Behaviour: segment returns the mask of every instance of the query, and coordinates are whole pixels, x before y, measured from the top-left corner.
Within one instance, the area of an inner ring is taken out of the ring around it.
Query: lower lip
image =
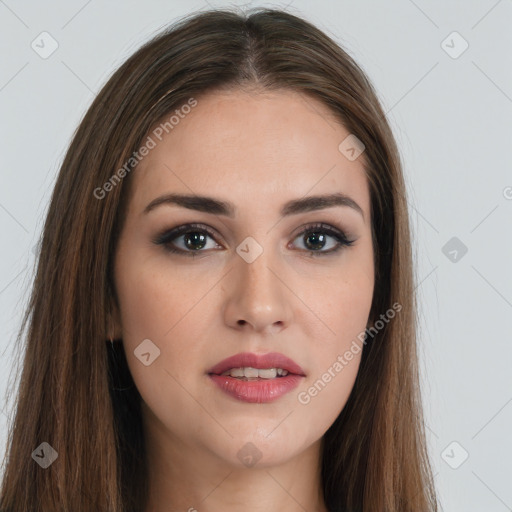
[[[289,374],[283,377],[279,377],[272,379],[243,380],[227,376],[223,376],[211,374],[209,376],[219,388],[227,394],[241,401],[252,403],[266,403],[275,401],[298,386],[303,376],[294,374]]]

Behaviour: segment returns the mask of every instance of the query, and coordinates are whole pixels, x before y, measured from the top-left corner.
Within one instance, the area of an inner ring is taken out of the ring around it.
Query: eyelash
[[[167,251],[178,254],[190,257],[195,257],[200,253],[206,251],[199,249],[196,251],[190,251],[176,248],[171,245],[172,241],[185,234],[194,233],[206,234],[215,240],[215,234],[208,226],[200,224],[185,224],[164,232],[152,241],[158,245],[163,245]],[[327,224],[321,223],[306,226],[294,239],[309,233],[322,233],[333,237],[338,241],[338,245],[333,249],[326,251],[302,250],[311,256],[316,257],[330,255],[339,251],[344,247],[352,246],[355,240],[349,240],[343,232]]]

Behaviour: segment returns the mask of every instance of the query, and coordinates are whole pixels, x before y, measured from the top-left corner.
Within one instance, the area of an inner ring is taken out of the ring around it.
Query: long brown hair
[[[97,96],[78,127],[60,169],[44,227],[33,290],[18,339],[27,339],[14,416],[10,426],[0,509],[11,512],[57,511],[104,512],[144,511],[147,493],[146,468],[140,409],[140,397],[130,375],[121,343],[108,343],[111,314],[117,302],[113,281],[112,263],[125,212],[129,185],[134,169],[124,166],[145,140],[151,128],[181,105],[210,91],[248,86],[299,91],[326,104],[340,122],[365,145],[364,160],[370,191],[376,278],[370,324],[397,302],[402,307],[399,314],[365,344],[358,375],[346,406],[323,438],[322,477],[324,497],[330,511],[390,512],[435,511],[438,506],[426,444],[419,387],[416,335],[417,318],[409,221],[402,166],[394,138],[372,85],[353,59],[329,37],[304,19],[279,10],[259,9],[249,15],[227,10],[213,10],[187,16],[146,43],[115,72]],[[59,454],[48,469],[43,470],[30,455],[44,441]]]

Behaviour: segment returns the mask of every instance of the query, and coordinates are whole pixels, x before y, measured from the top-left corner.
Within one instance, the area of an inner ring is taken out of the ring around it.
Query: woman
[[[337,44],[305,20],[277,10],[259,10],[247,17],[227,11],[212,11],[190,16],[144,45],[117,70],[98,95],[77,130],[60,171],[45,224],[33,294],[23,324],[27,345],[1,496],[0,509],[16,512],[69,510],[78,511],[247,510],[388,511],[435,511],[437,503],[424,435],[415,338],[416,311],[407,204],[399,153],[376,94],[361,69]]]

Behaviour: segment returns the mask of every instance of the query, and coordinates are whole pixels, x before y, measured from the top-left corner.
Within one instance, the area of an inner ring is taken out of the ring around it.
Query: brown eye
[[[204,252],[203,249],[211,249],[221,247],[215,243],[211,247],[207,247],[208,243],[208,238],[214,239],[214,235],[208,227],[200,224],[186,224],[164,232],[154,240],[155,244],[164,246],[166,250],[175,253],[182,254],[188,256],[196,256],[199,252]]]
[[[314,256],[318,256],[332,254],[347,246],[351,246],[356,240],[349,240],[343,232],[332,226],[325,224],[315,224],[317,225],[307,226],[295,239],[295,240],[299,239],[303,241],[305,249],[304,250]],[[335,242],[328,240],[332,238]],[[329,250],[324,250],[327,246]]]
[[[158,245],[163,245],[168,252],[194,257],[207,250],[223,248],[215,242],[215,236],[209,227],[201,224],[186,224],[164,232],[156,238],[153,242]],[[302,251],[308,253],[312,256],[319,256],[332,254],[347,246],[351,246],[355,241],[347,238],[344,232],[330,225],[322,223],[308,226],[296,236],[294,240],[302,240],[303,244]],[[208,248],[208,237],[214,240]]]

